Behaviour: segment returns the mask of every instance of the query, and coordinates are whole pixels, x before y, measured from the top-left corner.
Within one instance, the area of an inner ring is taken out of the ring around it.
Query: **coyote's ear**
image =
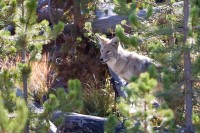
[[[107,39],[103,37],[98,34],[96,34],[97,39],[99,42],[99,43],[101,46],[104,45],[104,44],[106,40]]]
[[[119,45],[119,40],[117,36],[115,36],[112,40],[112,42],[111,42],[114,47],[118,47]]]

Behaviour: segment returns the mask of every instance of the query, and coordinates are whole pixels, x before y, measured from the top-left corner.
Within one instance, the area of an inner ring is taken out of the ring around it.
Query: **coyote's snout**
[[[105,63],[120,77],[128,81],[134,76],[139,76],[139,74],[146,71],[150,64],[152,64],[153,60],[145,56],[137,54],[138,53],[126,51],[127,50],[123,49],[117,37],[115,37],[112,39],[105,38],[98,35],[99,43],[101,46],[100,50],[101,54],[100,61],[105,64]]]

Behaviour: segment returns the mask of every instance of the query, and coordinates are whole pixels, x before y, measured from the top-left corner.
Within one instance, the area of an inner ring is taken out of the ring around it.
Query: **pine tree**
[[[1,29],[1,35],[0,39],[3,42],[2,47],[3,47],[1,57],[4,57],[4,59],[7,59],[12,56],[10,54],[11,52],[13,56],[20,55],[21,61],[20,65],[19,63],[18,66],[19,71],[20,69],[21,78],[23,85],[24,98],[27,104],[28,98],[28,87],[27,89],[29,73],[30,74],[31,73],[30,62],[36,59],[40,59],[41,55],[42,45],[47,43],[49,39],[55,39],[58,34],[60,34],[64,27],[64,24],[60,22],[56,25],[53,26],[52,30],[50,29],[49,24],[46,20],[43,21],[39,23],[37,23],[37,13],[36,15],[37,1],[35,0],[27,0],[17,1],[13,0],[11,1],[1,1],[1,6],[3,14],[0,18],[8,18],[3,21],[2,20],[3,26],[5,26],[11,23],[14,28],[15,34],[13,35],[9,34],[9,32],[6,28]],[[29,132],[28,126],[27,124],[25,132]],[[7,46],[12,46],[11,48],[5,47]],[[8,9],[12,9],[13,10],[8,10]],[[10,15],[11,13],[12,11],[12,15]]]
[[[3,104],[3,102],[0,102],[0,109],[1,107],[0,116],[0,132],[5,133],[9,132],[10,133],[16,132],[17,133],[21,133],[23,130],[27,120],[28,116],[28,109],[27,109],[25,101],[23,99],[15,97],[15,98],[12,99],[15,101],[16,105],[15,112],[12,113],[14,114],[9,114],[8,110],[7,109]],[[1,98],[0,96],[0,101],[5,101]],[[14,95],[14,91],[13,93],[9,93]],[[13,117],[15,118],[10,118]],[[2,96],[2,93],[1,94]]]
[[[25,126],[28,116],[28,109],[25,102],[21,97],[17,97],[16,94],[15,86],[14,85],[17,80],[17,79],[19,76],[15,70],[9,70],[3,69],[0,74],[0,109],[1,107],[0,114],[0,132],[4,133],[9,132],[9,133],[12,132],[21,133]]]
[[[153,96],[153,88],[157,85],[157,81],[150,76],[149,73],[145,72],[147,73],[142,73],[138,79],[134,79],[134,82],[132,82],[126,87],[124,87],[124,90],[127,95],[127,97],[119,99],[118,106],[119,112],[122,116],[124,120],[125,130],[125,132],[129,133],[136,132],[141,132],[148,133],[153,132],[153,127],[159,126],[158,127],[160,132],[164,131],[164,129],[169,128],[167,129],[173,131],[174,121],[173,123],[174,116],[172,110],[171,110],[164,105],[163,105],[158,109],[157,109],[152,105],[155,101],[155,96]],[[116,119],[115,116],[110,116],[107,123],[106,124],[105,130],[109,133],[115,132],[115,128],[113,128],[117,125],[115,123],[112,127],[111,125],[114,121]]]
[[[52,117],[55,111],[60,111],[69,113],[72,112],[79,112],[81,109],[83,105],[82,94],[82,90],[81,83],[79,80],[75,79],[73,80],[69,80],[68,83],[68,92],[67,92],[62,88],[58,88],[55,92],[54,94],[49,94],[49,98],[47,102],[44,103],[44,113],[38,115],[32,116],[34,118],[38,118],[37,121],[32,121],[31,123],[31,127],[40,132],[48,132],[50,124],[49,122]],[[63,120],[64,120],[62,116],[55,121],[55,124],[59,126],[62,125]]]

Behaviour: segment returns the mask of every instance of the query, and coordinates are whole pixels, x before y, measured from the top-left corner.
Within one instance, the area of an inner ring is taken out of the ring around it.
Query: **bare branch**
[[[200,82],[200,79],[191,79],[191,82]]]
[[[193,29],[200,29],[200,26],[195,26],[193,27],[191,28]]]
[[[50,19],[51,23],[54,25],[55,24],[54,20],[52,16],[52,12],[51,8],[52,10],[51,5],[51,0],[48,0],[48,12]]]

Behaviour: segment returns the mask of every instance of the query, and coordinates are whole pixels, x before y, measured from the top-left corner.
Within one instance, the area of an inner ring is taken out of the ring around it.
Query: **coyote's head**
[[[99,41],[100,47],[101,45],[100,49],[101,55],[100,60],[103,64],[107,63],[108,64],[116,62],[116,60],[118,53],[118,46],[120,45],[119,42],[118,38],[116,37],[115,37],[112,39],[105,38],[101,36],[97,36]]]

